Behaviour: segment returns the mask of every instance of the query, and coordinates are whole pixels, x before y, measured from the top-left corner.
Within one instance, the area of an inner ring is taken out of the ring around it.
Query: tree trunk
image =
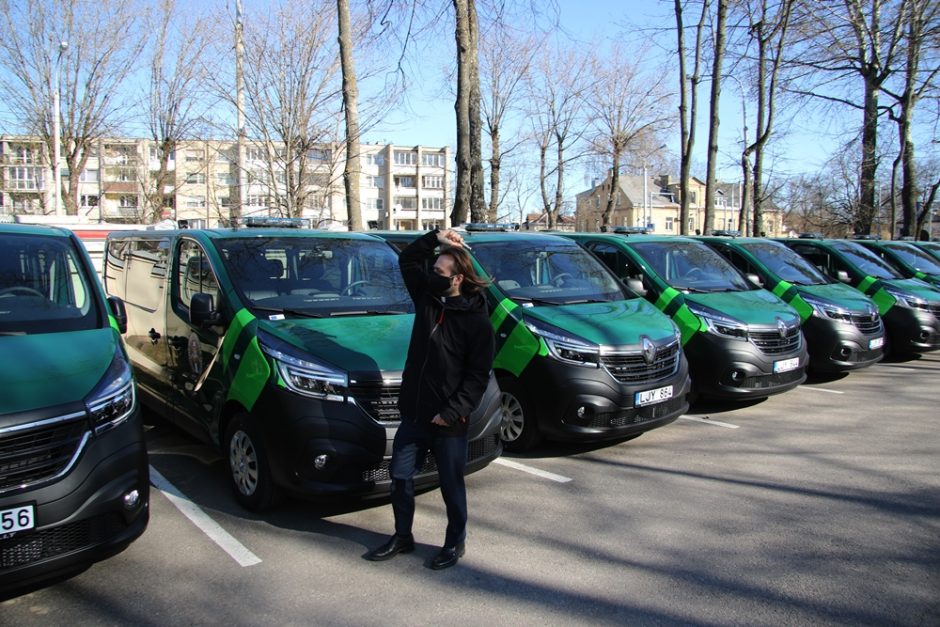
[[[481,91],[479,69],[479,30],[475,0],[467,0],[470,50],[469,48],[467,61],[469,64],[469,97],[470,165],[471,169],[470,182],[470,206],[471,222],[486,222],[486,206],[484,193],[485,179],[482,164],[482,130],[483,126],[481,114]]]
[[[610,178],[610,185],[604,211],[602,215],[602,222],[604,226],[609,228],[612,214],[618,196],[619,186],[621,156],[621,151],[615,146],[612,155],[612,168]]]
[[[338,26],[338,37],[341,59],[343,100],[346,128],[346,156],[343,176],[345,189],[349,231],[363,231],[363,226],[360,196],[360,156],[358,100],[357,78],[353,54],[353,45],[351,32],[348,0],[337,0]]]
[[[878,115],[878,85],[870,75],[864,76],[865,87],[862,139],[862,158],[860,168],[859,189],[860,189],[858,214],[854,226],[856,234],[870,235],[876,213],[875,182],[877,172],[877,137]]]
[[[490,200],[489,211],[487,221],[496,222],[499,217],[497,212],[499,204],[501,164],[500,145],[500,136],[498,127],[493,127],[490,132],[491,153],[490,164]]]
[[[455,105],[456,118],[457,150],[455,157],[456,165],[456,180],[455,201],[451,216],[451,224],[456,225],[465,223],[470,212],[471,200],[470,91],[470,69],[469,65],[470,41],[468,10],[468,0],[453,0],[455,15],[455,34],[457,54],[457,91]]]
[[[709,234],[713,227],[713,217],[717,187],[716,175],[718,156],[718,135],[720,123],[719,109],[721,88],[721,73],[725,47],[728,0],[718,0],[717,11],[717,19],[710,100],[709,121],[709,132],[706,177],[705,203],[702,230],[702,234]]]
[[[551,229],[555,228],[558,216],[562,207],[563,197],[564,171],[564,141],[563,137],[556,137],[556,156],[557,160],[556,167],[556,181],[554,205],[548,216],[548,228]]]

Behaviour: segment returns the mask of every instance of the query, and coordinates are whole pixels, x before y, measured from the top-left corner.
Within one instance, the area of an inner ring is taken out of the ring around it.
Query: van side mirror
[[[122,335],[126,333],[127,329],[127,317],[125,305],[122,299],[116,296],[110,296],[107,299],[110,310],[117,323],[119,332]]]
[[[201,293],[197,293],[192,296],[190,304],[190,322],[194,325],[201,327],[210,326],[218,322],[220,318],[220,314],[215,308],[213,296],[209,294]]]
[[[749,282],[758,287],[763,288],[764,284],[761,278],[757,274],[751,273],[746,273],[746,277]]]
[[[642,280],[634,278],[628,278],[626,281],[627,287],[634,292],[641,296],[646,296],[647,291],[643,284]]]
[[[839,270],[836,274],[837,280],[846,284],[850,283],[850,278],[847,272],[843,270]]]

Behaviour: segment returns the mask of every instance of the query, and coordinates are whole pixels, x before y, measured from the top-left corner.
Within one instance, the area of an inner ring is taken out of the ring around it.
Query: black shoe
[[[459,543],[454,547],[443,547],[436,557],[434,557],[430,564],[430,568],[436,570],[445,569],[455,565],[458,561],[465,553],[465,547],[464,543]]]
[[[387,543],[373,550],[366,555],[365,559],[372,561],[383,561],[388,560],[400,553],[409,553],[413,551],[415,547],[413,538],[405,538],[394,534]]]

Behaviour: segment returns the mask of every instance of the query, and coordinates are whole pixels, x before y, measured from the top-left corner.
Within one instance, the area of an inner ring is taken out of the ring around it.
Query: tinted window
[[[906,263],[915,269],[919,271],[931,274],[940,274],[940,262],[927,253],[913,245],[903,244],[887,245],[888,249]]]
[[[900,279],[904,277],[887,263],[872,252],[857,244],[852,242],[834,242],[831,246],[843,254],[849,262],[854,264],[865,274],[881,279]]]
[[[214,304],[219,308],[219,285],[206,254],[198,244],[191,240],[184,240],[180,243],[179,252],[177,257],[178,269],[177,276],[178,286],[176,292],[179,306],[188,309],[193,295],[200,293],[212,295]]]
[[[538,241],[513,241],[508,239],[498,242],[474,243],[472,252],[478,263],[504,293],[515,300],[555,304],[564,304],[577,302],[622,300],[628,297],[615,278],[592,256],[572,241],[566,240]]]
[[[769,241],[743,243],[739,245],[749,252],[771,272],[776,275],[782,280],[798,285],[812,285],[825,284],[830,282],[818,269],[802,257],[782,244]]]
[[[6,234],[0,241],[0,334],[31,334],[82,330],[99,328],[105,323],[94,292],[94,278],[89,277],[71,240],[63,237],[20,234]]]
[[[694,241],[690,242],[671,241],[669,242],[647,242],[631,243],[630,247],[646,261],[665,282],[676,289],[698,292],[743,291],[753,289],[736,268],[716,252],[701,242]]]
[[[394,250],[383,241],[338,238],[290,237],[276,238],[253,237],[218,240],[214,243],[223,259],[229,278],[248,305],[264,315],[326,316],[348,314],[375,314],[413,311],[413,304],[404,286]]]

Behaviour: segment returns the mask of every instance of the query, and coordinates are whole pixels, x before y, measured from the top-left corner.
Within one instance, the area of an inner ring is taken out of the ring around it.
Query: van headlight
[[[290,390],[301,395],[323,400],[338,401],[345,401],[348,385],[348,375],[327,365],[315,361],[306,356],[301,356],[289,353],[281,347],[275,349],[266,342],[260,344],[262,351],[272,359],[281,379]]]
[[[926,310],[929,308],[926,300],[910,294],[903,292],[887,288],[884,288],[886,292],[896,299],[896,304],[902,307],[913,309],[919,309]]]
[[[687,302],[689,310],[704,321],[709,332],[725,337],[744,341],[748,341],[748,329],[747,325],[739,321],[721,314],[715,310],[701,305]]]
[[[549,354],[555,359],[567,363],[592,367],[600,367],[600,349],[598,345],[593,344],[566,332],[559,328],[540,321],[535,321],[527,317],[524,324],[532,333],[544,340],[549,350]]]
[[[830,301],[819,299],[801,294],[801,298],[813,308],[813,315],[821,318],[834,320],[851,323],[852,315],[850,311],[838,306]]]
[[[101,434],[125,422],[132,414],[136,406],[136,396],[134,382],[131,367],[119,345],[114,357],[105,374],[94,390],[88,397],[85,403],[95,434]]]

